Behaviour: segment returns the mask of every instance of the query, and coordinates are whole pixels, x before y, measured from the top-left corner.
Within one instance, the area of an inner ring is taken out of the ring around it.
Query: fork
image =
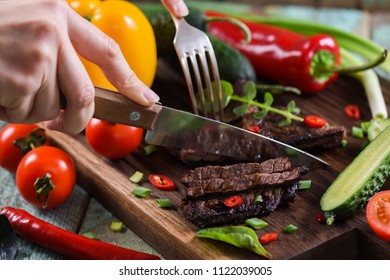
[[[180,61],[188,89],[194,113],[200,116],[196,94],[197,92],[200,105],[203,116],[218,119],[217,114],[218,113],[220,121],[223,121],[223,106],[219,72],[216,57],[211,43],[206,33],[192,26],[186,22],[184,18],[171,15],[176,28],[176,32],[173,43]],[[204,89],[207,90],[208,106],[207,106]],[[213,88],[212,84],[211,73],[216,87]],[[217,101],[217,111],[215,104]],[[210,113],[206,108],[209,107]],[[192,82],[194,78],[195,83]],[[196,91],[194,86],[196,86]]]

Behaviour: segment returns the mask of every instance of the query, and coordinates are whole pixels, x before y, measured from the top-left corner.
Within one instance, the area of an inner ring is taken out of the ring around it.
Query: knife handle
[[[147,107],[138,104],[126,97],[116,92],[97,87],[95,87],[95,108],[94,117],[100,119],[110,122],[139,127],[146,129],[152,129],[154,128],[159,115],[160,110],[163,109],[161,105],[157,104]]]

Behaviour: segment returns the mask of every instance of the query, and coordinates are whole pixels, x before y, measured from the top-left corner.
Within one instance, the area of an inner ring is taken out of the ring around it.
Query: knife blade
[[[328,163],[317,157],[294,147],[271,138],[228,124],[162,105],[158,103],[148,107],[137,104],[126,97],[116,92],[95,86],[95,108],[94,117],[111,122],[140,127],[146,129],[145,141],[150,144],[172,148],[185,149],[246,161],[262,161],[279,156],[288,156],[291,162],[297,166],[305,166],[312,169],[329,167]]]

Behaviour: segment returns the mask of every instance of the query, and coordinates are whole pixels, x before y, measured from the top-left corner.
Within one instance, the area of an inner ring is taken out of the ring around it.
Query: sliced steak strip
[[[231,174],[231,177],[219,178],[212,178],[201,180],[194,180],[187,183],[187,197],[198,197],[206,194],[221,193],[231,193],[255,188],[261,186],[277,186],[289,184],[299,179],[309,171],[306,167],[298,167],[281,172],[271,173],[236,174]]]
[[[241,192],[240,195],[243,199],[243,203],[236,207],[230,208],[224,205],[224,202],[229,195],[223,195],[213,196],[207,199],[183,200],[181,207],[184,217],[199,227],[206,227],[227,224],[234,224],[241,223],[247,218],[263,216],[275,211],[277,207],[287,204],[295,199],[298,186],[298,182],[295,182],[287,186],[271,187],[260,188],[255,190]],[[254,199],[260,194],[263,198],[262,202],[254,203]]]
[[[261,163],[257,163],[253,162],[249,163],[240,163],[231,165],[223,166],[212,166],[200,167],[190,170],[183,175],[182,180],[183,184],[189,183],[195,180],[202,180],[216,178],[225,179],[235,177],[239,177],[243,175],[247,175],[255,173],[271,173],[284,171],[292,168],[291,164],[287,157],[278,157],[278,158],[265,161]]]

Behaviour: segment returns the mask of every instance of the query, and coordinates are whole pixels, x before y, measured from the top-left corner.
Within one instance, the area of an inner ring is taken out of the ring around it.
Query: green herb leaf
[[[248,227],[244,226],[228,226],[224,227],[220,227],[208,228],[202,229],[196,232],[196,237],[201,238],[208,238],[216,240],[223,241],[237,247],[241,248],[245,248],[252,251],[257,254],[258,254],[267,258],[271,258],[272,256],[260,243],[256,234],[254,230]]]
[[[254,203],[257,204],[261,202],[263,202],[263,200],[262,195],[257,195],[254,200]]]
[[[269,106],[271,106],[274,101],[274,99],[271,93],[267,92],[264,95],[264,105]]]
[[[248,110],[249,106],[249,104],[243,104],[239,106],[234,108],[233,111],[236,115],[240,116],[244,115],[247,110]]]
[[[244,98],[251,100],[255,99],[256,95],[257,95],[257,91],[255,83],[251,81],[248,82],[244,84],[243,89]]]

